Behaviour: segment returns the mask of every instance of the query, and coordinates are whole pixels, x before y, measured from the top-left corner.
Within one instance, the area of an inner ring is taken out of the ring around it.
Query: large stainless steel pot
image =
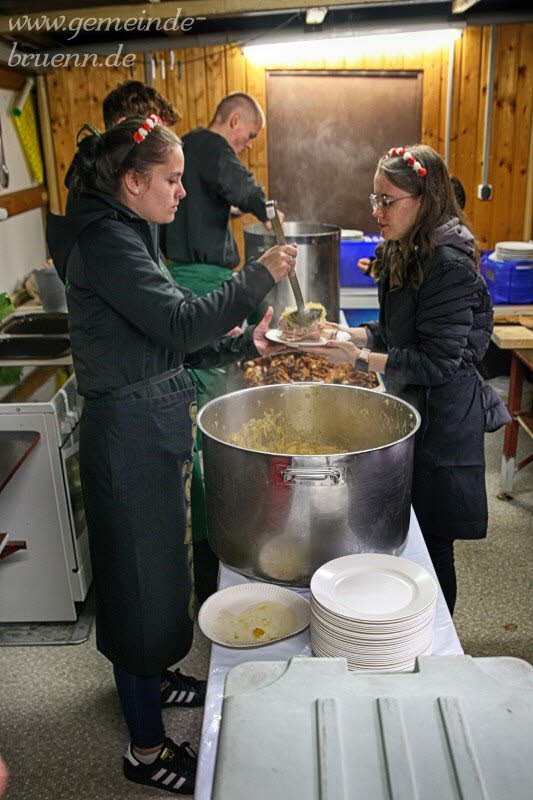
[[[303,295],[305,300],[319,302],[325,306],[328,320],[339,322],[339,256],[340,228],[331,225],[301,222],[285,222],[283,226],[287,243],[298,245],[296,268]],[[245,259],[256,258],[276,243],[274,234],[267,231],[262,223],[244,227]],[[288,280],[283,280],[274,287],[265,299],[274,307],[274,322],[276,322],[284,309],[296,303]]]
[[[409,526],[414,435],[421,421],[417,411],[407,403],[392,396],[357,387],[328,384],[301,383],[260,387],[234,392],[211,401],[199,412],[198,423],[203,435],[203,452],[210,545],[219,558],[230,567],[248,576],[278,583],[301,586],[308,585],[313,572],[327,561],[346,554],[365,552],[395,552],[405,541]],[[250,419],[259,419],[269,410],[282,412],[299,433],[350,448],[350,452],[333,455],[293,455],[260,452],[231,444],[228,439]]]

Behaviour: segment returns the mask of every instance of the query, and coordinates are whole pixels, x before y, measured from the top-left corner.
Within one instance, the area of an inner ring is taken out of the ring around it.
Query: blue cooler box
[[[371,287],[375,286],[375,282],[370,276],[366,276],[357,268],[357,263],[360,258],[370,258],[374,256],[376,247],[382,240],[379,235],[368,234],[364,235],[362,239],[357,239],[341,238],[340,247],[339,270],[339,282],[341,287]]]
[[[493,251],[483,251],[481,261],[481,273],[484,278],[494,304],[527,304],[533,302],[533,261],[512,261],[502,262],[496,261],[491,258]]]

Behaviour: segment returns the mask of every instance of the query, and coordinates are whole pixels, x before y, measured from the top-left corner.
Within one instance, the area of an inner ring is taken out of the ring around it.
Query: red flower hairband
[[[392,148],[386,153],[387,157],[402,157],[405,162],[416,172],[419,177],[424,177],[427,173],[427,169],[408,151],[402,147],[398,147],[396,148]]]
[[[160,118],[155,114],[150,114],[138,129],[133,135],[133,140],[137,143],[142,143],[148,134],[153,130],[155,126],[161,123]]]

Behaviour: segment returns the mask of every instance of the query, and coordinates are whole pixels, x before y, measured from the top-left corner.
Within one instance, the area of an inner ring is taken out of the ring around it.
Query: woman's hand
[[[290,272],[294,270],[296,260],[297,250],[296,245],[276,245],[265,252],[261,257],[257,259],[257,262],[262,264],[269,272],[276,283],[287,277]]]
[[[350,336],[350,341],[358,347],[366,346],[368,338],[367,329],[361,327],[355,328],[351,328],[327,321],[326,324],[326,334],[331,333],[333,339],[333,335],[336,330],[347,332]]]
[[[269,306],[261,322],[257,324],[253,333],[253,340],[256,348],[261,356],[268,355],[272,355],[276,353],[281,352],[287,349],[284,345],[276,344],[267,339],[265,335],[267,331],[274,312],[273,306]]]
[[[332,340],[322,347],[308,347],[302,346],[297,349],[304,350],[318,356],[322,356],[334,363],[348,363],[353,366],[361,351],[351,342],[343,342]]]

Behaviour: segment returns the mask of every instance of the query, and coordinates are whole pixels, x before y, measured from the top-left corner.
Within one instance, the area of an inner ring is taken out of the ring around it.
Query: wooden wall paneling
[[[71,133],[71,157],[73,157],[76,147],[76,136],[81,127],[86,123],[96,125],[93,120],[91,94],[89,88],[87,70],[80,67],[69,67],[65,69],[70,99],[70,109],[69,126]]]
[[[441,58],[441,49],[431,49],[425,54],[423,64],[423,93],[422,116],[422,142],[439,151],[440,147],[440,136],[439,126],[440,118],[441,72],[442,67]]]
[[[486,250],[489,246],[490,234],[494,204],[494,200],[482,201],[477,198],[477,187],[481,181],[483,165],[483,150],[485,115],[485,109],[487,89],[487,74],[490,36],[490,26],[483,26],[481,30],[480,81],[479,92],[477,100],[478,119],[477,126],[477,138],[474,177],[470,196],[467,200],[466,210],[473,227],[474,232],[481,248]],[[489,183],[493,178],[492,172],[489,171]],[[495,147],[493,130],[492,141],[492,148]]]
[[[134,80],[144,82],[146,78],[144,60],[144,53],[140,52],[135,54],[136,56],[135,60],[132,66],[123,68],[124,74],[124,80]]]
[[[448,84],[448,75],[449,51],[446,46],[441,49],[441,63],[440,86],[440,105],[438,114],[439,122],[439,135],[438,139],[439,145],[437,149],[440,155],[444,156],[445,145],[446,127],[447,90]]]
[[[191,129],[189,111],[187,84],[187,69],[185,65],[186,57],[186,51],[181,49],[175,51],[171,69],[170,63],[167,75],[167,85],[168,99],[174,106],[180,117],[175,129],[181,137]]]
[[[264,67],[253,65],[250,61],[246,61],[246,91],[257,100],[263,109],[266,110],[266,72]],[[254,171],[257,166],[263,167],[267,165],[267,134],[265,129],[253,140],[249,155],[248,162],[251,170]]]
[[[152,86],[157,91],[165,98],[167,95],[167,80],[168,58],[167,51],[161,50],[152,52],[151,55],[153,59],[154,66]]]
[[[205,57],[205,52],[203,48],[190,48],[188,52],[185,68],[187,72],[187,86],[188,92],[190,121],[191,127],[202,126],[207,126],[210,120],[209,119],[207,104]]]
[[[227,93],[225,55],[225,51],[222,45],[205,48],[206,81],[207,97],[207,107],[209,123],[213,117],[218,103],[224,98]]]
[[[172,104],[180,117],[173,129],[178,135],[182,135],[187,131],[183,129],[183,121],[184,105],[181,90],[184,84],[183,75],[183,70],[181,70],[182,77],[180,81],[179,76],[180,71],[177,67],[176,62],[176,50],[171,56],[171,51],[167,50],[160,50],[155,53],[156,59],[156,71],[153,86],[168,102]],[[177,51],[181,55],[182,51]]]
[[[240,47],[230,46],[226,46],[225,53],[226,87],[227,93],[239,91],[243,93],[247,91],[246,75],[247,61],[244,57]],[[249,151],[246,151],[239,156],[247,168],[249,168]]]
[[[516,119],[516,99],[519,39],[520,30],[518,25],[499,26],[498,37],[498,55],[497,88],[495,96],[494,123],[492,142],[493,153],[491,169],[494,189],[493,202],[495,206],[492,221],[491,239],[493,243],[510,238],[510,220],[509,211],[511,202],[514,162],[513,148]]]
[[[451,128],[449,157],[448,170],[451,175],[455,175],[458,169],[457,156],[458,148],[457,148],[460,114],[461,114],[460,103],[460,97],[463,74],[463,67],[462,58],[464,46],[464,35],[454,43],[454,57],[452,107]],[[443,147],[441,155],[445,157],[445,145],[446,123],[447,104],[446,100],[448,92],[448,61],[446,67],[445,99],[444,108],[444,132]]]
[[[478,120],[478,104],[475,99],[479,97],[480,90],[481,66],[482,32],[480,27],[466,29],[463,35],[464,39],[461,55],[461,77],[457,107],[457,120],[456,137],[454,141],[454,173],[464,185],[467,198],[467,214],[472,206],[472,198],[475,194],[476,188],[476,150],[478,142],[477,130]]]
[[[246,61],[239,47],[231,45],[225,45],[225,52],[226,89],[228,93],[236,91],[246,91]]]
[[[54,141],[57,178],[60,200],[61,213],[64,213],[66,202],[67,191],[64,185],[64,177],[72,158],[72,131],[70,125],[70,101],[67,78],[67,69],[59,68],[46,75],[51,125]]]
[[[89,122],[100,130],[104,130],[104,122],[103,117],[102,104],[106,94],[105,90],[105,81],[102,81],[101,73],[102,69],[95,66],[88,66],[85,71],[89,98],[89,107],[86,115],[88,123]]]
[[[513,153],[513,166],[511,195],[509,208],[510,228],[510,238],[521,240],[523,235],[524,221],[524,201],[526,190],[530,135],[533,121],[533,24],[521,25],[518,55],[515,121]]]

